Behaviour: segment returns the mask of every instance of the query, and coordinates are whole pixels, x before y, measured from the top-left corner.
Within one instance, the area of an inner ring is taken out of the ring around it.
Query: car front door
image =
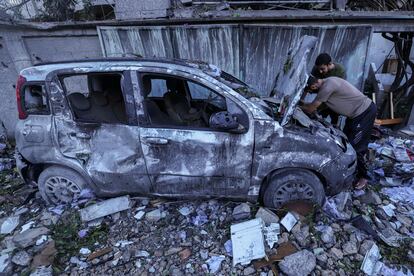
[[[138,112],[140,128],[140,140],[152,186],[152,194],[164,195],[242,197],[246,195],[250,184],[251,170],[251,161],[253,150],[253,127],[246,124],[247,132],[242,134],[233,134],[229,132],[212,129],[208,125],[208,118],[201,116],[192,121],[178,122],[173,117],[180,117],[184,106],[188,106],[190,114],[196,114],[208,105],[217,111],[225,109],[230,111],[229,106],[241,109],[232,100],[221,95],[218,81],[214,84],[202,79],[194,80],[194,76],[181,72],[172,74],[170,70],[159,68],[152,70],[145,70],[137,73],[137,93],[138,101],[142,103]],[[175,97],[180,110],[173,116],[168,108],[171,104],[166,93],[176,93]],[[184,89],[185,91],[172,91],[175,89]],[[174,87],[167,86],[176,83]],[[147,77],[151,81],[149,85]]]

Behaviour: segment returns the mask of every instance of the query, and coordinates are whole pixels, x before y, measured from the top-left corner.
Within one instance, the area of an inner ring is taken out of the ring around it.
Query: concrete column
[[[24,41],[22,37],[22,33],[14,30],[13,31],[2,34],[4,41],[9,53],[11,59],[15,67],[17,72],[19,72],[25,68],[32,66],[32,62],[29,54],[26,48]]]
[[[345,10],[347,2],[347,0],[333,0],[334,2],[334,8],[338,10]]]

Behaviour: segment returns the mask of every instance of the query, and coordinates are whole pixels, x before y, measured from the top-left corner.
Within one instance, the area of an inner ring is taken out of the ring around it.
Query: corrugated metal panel
[[[318,46],[313,54],[309,70],[310,71],[314,60],[320,52],[329,52],[334,59],[346,67],[349,81],[358,87],[362,88],[366,56],[371,34],[371,27],[367,26],[349,27],[313,27],[254,25],[204,25],[198,26],[144,27],[98,27],[104,55],[110,57],[117,57],[132,54],[137,54],[146,57],[169,57],[202,60],[216,65],[252,85],[263,95],[268,95],[273,86],[274,79],[278,71],[283,69],[283,65],[290,47],[296,43],[300,37],[306,34],[317,36],[319,40]]]

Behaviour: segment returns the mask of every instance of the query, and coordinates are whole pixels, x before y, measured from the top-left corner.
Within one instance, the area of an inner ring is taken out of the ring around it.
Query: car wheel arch
[[[284,167],[282,168],[278,168],[271,171],[264,177],[260,186],[259,195],[259,201],[262,205],[263,203],[263,199],[264,193],[269,185],[271,179],[279,174],[281,174],[287,172],[287,171],[302,170],[313,173],[313,174],[317,176],[321,182],[326,192],[327,184],[327,182],[324,176],[319,172],[315,170],[309,168],[303,167]]]

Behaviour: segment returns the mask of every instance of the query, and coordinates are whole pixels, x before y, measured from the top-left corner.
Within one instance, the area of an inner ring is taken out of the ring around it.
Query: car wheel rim
[[[56,204],[63,203],[70,203],[75,197],[79,195],[81,190],[77,184],[65,177],[61,177],[55,176],[47,179],[45,183],[45,191],[47,196],[52,202]]]
[[[315,194],[313,189],[310,185],[302,183],[293,182],[289,182],[282,185],[276,190],[275,195],[273,200],[275,206],[281,206],[285,203],[290,202],[288,201],[302,200],[306,200],[313,201],[314,199],[314,194]]]

